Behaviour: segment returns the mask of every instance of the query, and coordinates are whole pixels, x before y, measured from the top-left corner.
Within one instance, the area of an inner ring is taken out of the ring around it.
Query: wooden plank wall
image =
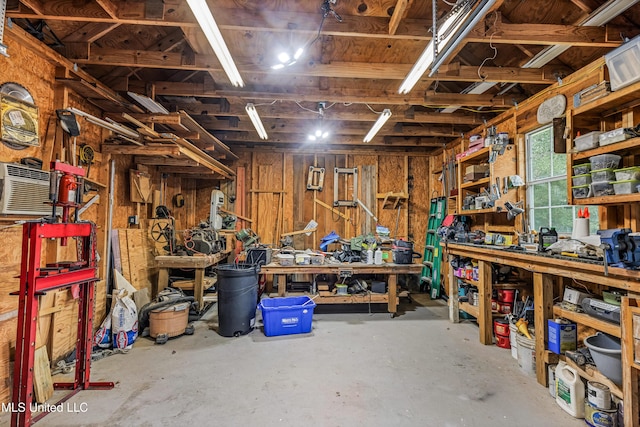
[[[294,237],[294,246],[298,249],[318,249],[321,238],[333,231],[342,237],[349,238],[371,231],[375,233],[375,224],[361,207],[333,207],[334,191],[334,168],[358,168],[358,182],[357,197],[379,218],[379,223],[389,228],[391,236],[415,241],[415,251],[422,252],[426,230],[431,185],[429,156],[423,155],[380,155],[376,153],[338,154],[289,153],[282,151],[256,154],[242,151],[237,153],[240,157],[239,164],[249,165],[252,172],[246,183],[248,191],[247,208],[255,222],[251,227],[261,238],[261,242],[279,246],[279,236],[275,235],[277,219],[282,218],[279,230],[286,232],[302,230],[312,219],[318,223],[318,230],[310,236],[302,235]],[[404,192],[409,194],[408,204],[403,206],[398,217],[398,209],[382,209],[382,200],[375,195],[386,192]],[[324,185],[322,191],[306,190],[309,166],[325,168]],[[339,174],[339,198],[350,198],[353,190],[353,179]],[[284,205],[278,205],[279,191],[284,191]]]

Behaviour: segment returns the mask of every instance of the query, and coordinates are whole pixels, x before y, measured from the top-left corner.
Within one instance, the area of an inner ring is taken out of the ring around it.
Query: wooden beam
[[[75,42],[80,42],[93,43],[121,25],[118,23],[87,23],[82,27],[66,36],[62,41],[66,43]]]
[[[200,166],[196,167],[192,166],[184,166],[182,167],[178,166],[174,166],[166,167],[163,165],[159,165],[159,172],[164,173],[168,173],[188,175],[213,176],[220,178],[222,178],[222,175],[215,171],[210,170],[209,168]]]
[[[214,171],[219,173],[225,177],[230,179],[235,175],[234,171],[199,149],[188,141],[179,137],[176,142],[181,148],[181,153],[200,164]]]
[[[97,2],[101,7],[111,18],[116,19],[118,18],[118,7],[110,0],[96,0],[96,4]]]
[[[275,99],[281,100],[317,103],[319,98],[328,102],[385,105],[435,105],[440,106],[457,105],[490,107],[495,106],[513,106],[514,96],[494,96],[486,94],[475,95],[467,94],[438,94],[432,93],[427,96],[413,95],[414,91],[409,95],[402,95],[386,93],[374,94],[370,91],[346,88],[330,89],[325,91],[309,88],[302,93],[293,93],[285,88],[281,88],[281,92],[269,91],[259,91],[229,89],[212,91],[203,84],[196,83],[154,82],[157,95],[162,95],[211,98],[228,97],[242,97],[271,102]],[[450,101],[456,99],[455,103]]]
[[[397,0],[394,10],[389,23],[389,30],[388,34],[393,36],[396,32],[400,23],[400,20],[405,17],[406,11],[408,5],[414,1],[412,0]]]
[[[103,48],[93,46],[87,58],[77,58],[78,63],[88,65],[114,66],[164,69],[208,71],[223,72],[215,55],[197,55],[192,62],[181,53]],[[334,61],[328,64],[314,63],[279,70],[282,76],[292,75],[335,78],[372,79],[382,78],[396,80],[404,79],[414,64],[375,63],[367,62],[344,62]],[[552,76],[548,76],[540,69],[524,69],[517,67],[483,67],[482,79],[478,75],[478,67],[456,65],[455,68],[443,66],[433,78],[442,81],[452,81],[473,82],[477,81],[514,82],[532,84],[552,84],[557,80]],[[252,71],[244,74],[271,75],[274,70],[261,64],[244,61],[244,66]]]
[[[142,164],[152,166],[157,166],[161,165],[168,166],[199,166],[199,163],[195,161],[188,158],[172,158],[160,157],[152,155],[148,157],[144,155],[147,153],[143,153],[135,156],[134,159],[134,163]]]
[[[321,144],[324,146],[334,144],[361,146],[365,147],[373,145],[402,146],[442,147],[445,138],[427,137],[386,137],[381,135],[377,136],[369,143],[364,143],[363,140],[364,135],[359,136],[339,135],[335,135],[327,142]],[[280,133],[271,135],[271,133],[268,141],[258,140],[256,135],[248,132],[216,132],[221,139],[234,144],[241,143],[248,143],[255,144],[256,147],[265,146],[272,144],[302,144],[308,146],[312,144],[307,141],[307,134]],[[459,134],[454,137],[458,138]],[[452,137],[447,139],[454,139]]]
[[[290,34],[304,38],[314,37],[317,32],[317,13],[295,13],[263,10],[258,15],[251,9],[216,7],[215,17],[221,31],[236,31],[242,33],[278,32]],[[118,16],[103,17],[95,13],[87,13],[85,8],[71,6],[59,11],[53,2],[41,2],[39,19],[43,19],[48,22],[59,21],[84,22],[115,22],[127,25],[141,25],[192,28],[199,28],[185,2],[176,3],[170,18],[160,20],[144,18],[144,3],[126,2],[115,12]],[[546,28],[547,24],[527,24],[503,24],[511,27],[502,27],[491,39],[493,43],[515,44],[520,41],[524,44],[551,45],[559,44],[601,47],[613,47],[607,40],[601,27],[583,27],[555,25]],[[429,41],[431,37],[425,29],[424,19],[404,19],[394,34],[389,34],[389,21],[386,17],[364,16],[345,16],[343,22],[325,21],[323,28],[323,36],[417,40]],[[481,27],[491,28],[492,22],[484,25],[479,25],[468,35],[467,42],[488,43],[488,38]],[[7,17],[33,19],[33,14],[19,12],[8,12]],[[291,29],[290,22],[297,22],[296,28]],[[38,0],[24,0],[23,3],[33,3]],[[100,3],[112,3],[105,0]],[[135,13],[130,13],[135,8]]]
[[[148,156],[180,156],[180,148],[173,144],[150,144],[142,146],[137,146],[113,144],[103,144],[101,152],[104,154],[137,155]]]
[[[380,131],[388,136],[399,136],[403,137],[418,136],[459,137],[461,133],[471,130],[471,126],[458,127],[454,126],[420,125],[405,125],[401,123],[396,127],[389,123]],[[198,121],[207,131],[215,133],[220,131],[241,132],[256,132],[248,118],[241,121],[235,127],[229,121],[206,117],[199,117]],[[309,121],[304,119],[297,120],[291,119],[262,119],[263,123],[269,134],[284,133],[299,133],[309,128]],[[330,120],[324,119],[323,123],[332,130],[332,134],[366,136],[374,121],[350,123],[339,120]]]
[[[394,118],[401,117],[398,121],[410,123],[448,124],[469,125],[479,125],[483,123],[478,114],[471,114],[461,111],[449,114],[434,112],[417,111],[413,110],[409,112],[405,106],[390,106]],[[248,117],[245,110],[246,100],[237,101],[233,100],[228,111],[222,112],[219,104],[187,103],[165,104],[166,108],[184,110],[200,123],[207,123],[201,120],[205,117],[224,117],[233,116]],[[318,117],[318,113],[305,110],[293,102],[279,102],[275,104],[258,106],[260,117],[264,119],[313,119]],[[371,122],[375,117],[371,111],[362,104],[351,104],[347,106],[341,104],[337,104],[324,112],[324,120],[360,121]],[[131,114],[143,122],[160,122],[162,116],[145,119],[143,114]],[[309,109],[314,108],[310,104]]]
[[[40,0],[20,0],[21,4],[22,3],[31,9],[32,11],[38,15],[42,15],[45,13],[44,10],[44,5],[42,1]]]

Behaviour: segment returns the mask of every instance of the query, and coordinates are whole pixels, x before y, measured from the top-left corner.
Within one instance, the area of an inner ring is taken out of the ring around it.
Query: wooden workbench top
[[[330,263],[320,264],[301,265],[283,266],[275,263],[271,263],[261,267],[261,273],[270,274],[313,274],[332,273],[337,274],[342,271],[346,272],[352,270],[354,274],[416,274],[421,273],[423,267],[422,264],[406,264],[384,263],[380,265],[361,263],[344,263],[334,264]]]
[[[582,280],[634,291],[640,291],[640,271],[636,270],[608,266],[608,275],[604,276],[604,267],[603,263],[588,262],[561,256],[544,255],[532,252],[511,250],[505,248],[459,243],[441,244],[448,253],[521,268],[534,272],[545,273]]]
[[[191,256],[156,256],[155,259],[159,268],[205,268],[218,263],[227,257],[230,251],[223,251],[211,255]]]

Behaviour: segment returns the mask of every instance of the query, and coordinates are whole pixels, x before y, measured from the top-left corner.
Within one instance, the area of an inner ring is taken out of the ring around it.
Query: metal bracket
[[[310,165],[309,169],[307,186],[307,190],[313,190],[322,191],[323,187],[325,171],[325,168],[318,168]]]
[[[341,206],[348,206],[353,207],[357,206],[358,175],[358,168],[340,168],[336,167],[334,170],[334,201],[333,203],[334,207]],[[351,200],[339,200],[339,176],[340,174],[353,176],[353,191]]]

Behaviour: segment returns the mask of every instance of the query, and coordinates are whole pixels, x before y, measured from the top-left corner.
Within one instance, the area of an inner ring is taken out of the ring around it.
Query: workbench
[[[582,313],[566,310],[554,304],[554,286],[559,288],[563,277],[628,291],[630,296],[637,298],[640,293],[640,271],[609,266],[606,277],[603,263],[591,262],[569,257],[545,255],[532,252],[512,250],[495,246],[453,243],[442,243],[445,253],[444,262],[449,262],[451,256],[457,255],[478,261],[479,273],[479,280],[475,283],[478,288],[479,302],[477,309],[477,319],[480,331],[480,343],[493,344],[493,327],[491,306],[492,276],[492,263],[520,268],[533,273],[536,364],[536,378],[541,385],[547,385],[547,364],[557,362],[558,356],[547,350],[546,344],[548,340],[547,319],[561,317],[620,338],[628,335],[632,327],[630,317],[623,309],[621,326]],[[625,400],[625,412],[638,414],[638,373],[634,371],[633,362],[623,360],[623,387],[618,387],[597,371],[595,380],[606,383],[610,388],[612,393]],[[465,310],[465,304],[458,301],[458,280],[453,274],[453,268],[448,268],[449,313],[451,322],[459,322],[459,309]],[[622,343],[622,352],[627,360],[633,353],[633,344],[623,338]],[[625,425],[637,426],[637,419],[628,424],[625,416]],[[581,372],[582,377],[588,378],[591,373]]]
[[[179,256],[156,256],[155,258],[159,271],[157,286],[154,293],[154,297],[169,285],[169,269],[184,269],[195,270],[194,287],[194,297],[200,311],[204,308],[204,283],[205,269],[226,260],[229,254],[228,250],[209,255]]]
[[[278,284],[278,296],[286,296],[286,276],[293,274],[308,274],[312,275],[327,274],[333,274],[339,277],[348,277],[358,275],[380,275],[387,276],[388,293],[384,294],[377,294],[373,293],[363,294],[325,296],[315,295],[314,302],[318,304],[346,304],[369,303],[388,303],[388,311],[393,317],[397,311],[398,300],[397,283],[397,276],[401,274],[420,274],[423,268],[422,264],[404,264],[384,263],[380,265],[374,265],[362,263],[344,263],[330,264],[282,266],[278,264],[272,263],[261,267],[260,273],[273,277]]]

